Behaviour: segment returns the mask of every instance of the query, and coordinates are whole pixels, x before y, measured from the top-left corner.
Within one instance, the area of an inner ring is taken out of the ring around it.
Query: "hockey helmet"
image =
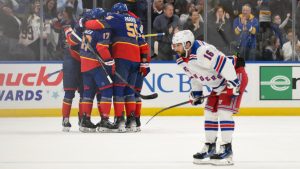
[[[92,17],[94,19],[98,19],[104,17],[106,14],[105,10],[102,8],[96,8],[91,11]]]
[[[116,13],[123,13],[128,12],[128,9],[126,4],[122,3],[118,3],[114,4],[111,10],[111,12]]]
[[[174,50],[173,45],[180,43],[183,45],[183,49],[185,50],[186,54],[185,58],[186,57],[187,57],[188,52],[194,43],[195,39],[193,33],[189,30],[182,30],[184,31],[180,31],[176,33],[175,33],[172,39],[172,50],[173,48]],[[186,45],[187,42],[190,42],[191,44],[191,45],[187,50]]]

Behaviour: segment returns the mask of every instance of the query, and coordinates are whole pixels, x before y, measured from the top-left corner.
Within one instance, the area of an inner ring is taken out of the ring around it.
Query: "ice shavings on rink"
[[[202,168],[204,166],[194,165],[192,155],[201,149],[204,140],[203,117],[157,117],[146,126],[142,126],[142,133],[79,133],[77,125],[77,118],[71,118],[72,127],[70,133],[65,133],[61,132],[61,118],[0,118],[0,169],[81,169],[85,168],[112,169],[190,169]],[[236,126],[233,143],[234,158],[235,164],[229,168],[236,168],[251,169],[255,168],[274,169],[300,169],[300,163],[299,153],[300,147],[300,117],[235,117],[236,122]],[[142,124],[143,124],[151,117],[142,117]],[[206,165],[205,168],[220,168],[215,166]],[[92,122],[98,122],[99,118],[94,117]]]

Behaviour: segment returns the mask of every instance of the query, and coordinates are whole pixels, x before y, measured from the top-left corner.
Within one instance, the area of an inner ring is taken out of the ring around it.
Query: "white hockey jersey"
[[[27,20],[28,24],[26,29],[22,30],[22,31],[20,34],[19,43],[23,44],[23,45],[27,46],[31,44],[36,41],[36,40],[40,38],[40,24],[41,20],[39,16],[35,14],[32,14]],[[48,37],[47,36],[50,32],[50,24],[44,24],[43,37],[44,38]]]
[[[176,61],[178,65],[182,67],[185,72],[191,79],[192,91],[203,91],[203,86],[206,86],[210,88],[214,91],[218,93],[224,90],[226,86],[226,80],[232,81],[238,78],[234,67],[236,60],[235,56],[225,56],[221,51],[217,50],[214,46],[209,44],[202,41],[196,40],[193,45],[191,49],[191,55],[187,58],[178,57]]]

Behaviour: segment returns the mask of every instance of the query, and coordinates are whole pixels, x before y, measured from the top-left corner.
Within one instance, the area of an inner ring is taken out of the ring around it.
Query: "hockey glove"
[[[108,71],[109,73],[110,71],[113,76],[115,73],[115,63],[114,59],[109,59],[111,60],[107,60],[103,63],[105,64],[105,67]]]
[[[240,82],[238,78],[232,81],[227,81],[227,95],[229,95],[233,97],[237,97],[239,94],[239,92]]]
[[[142,62],[144,63],[140,63],[140,71],[143,77],[146,77],[147,75],[150,71],[150,67],[148,62]]]
[[[194,106],[202,104],[204,101],[202,91],[191,91],[190,94],[190,103]]]

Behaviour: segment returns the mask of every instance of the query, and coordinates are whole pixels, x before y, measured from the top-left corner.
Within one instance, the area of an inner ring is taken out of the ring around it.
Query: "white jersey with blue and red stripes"
[[[222,52],[218,50],[212,45],[202,41],[196,40],[191,48],[191,52],[188,58],[178,57],[177,64],[181,66],[186,73],[191,79],[192,87],[192,91],[202,91],[202,88],[204,85],[211,88],[216,92],[221,92],[225,88],[226,84],[226,79],[231,81],[236,79],[237,77],[234,66],[236,60],[234,56],[225,56]]]

